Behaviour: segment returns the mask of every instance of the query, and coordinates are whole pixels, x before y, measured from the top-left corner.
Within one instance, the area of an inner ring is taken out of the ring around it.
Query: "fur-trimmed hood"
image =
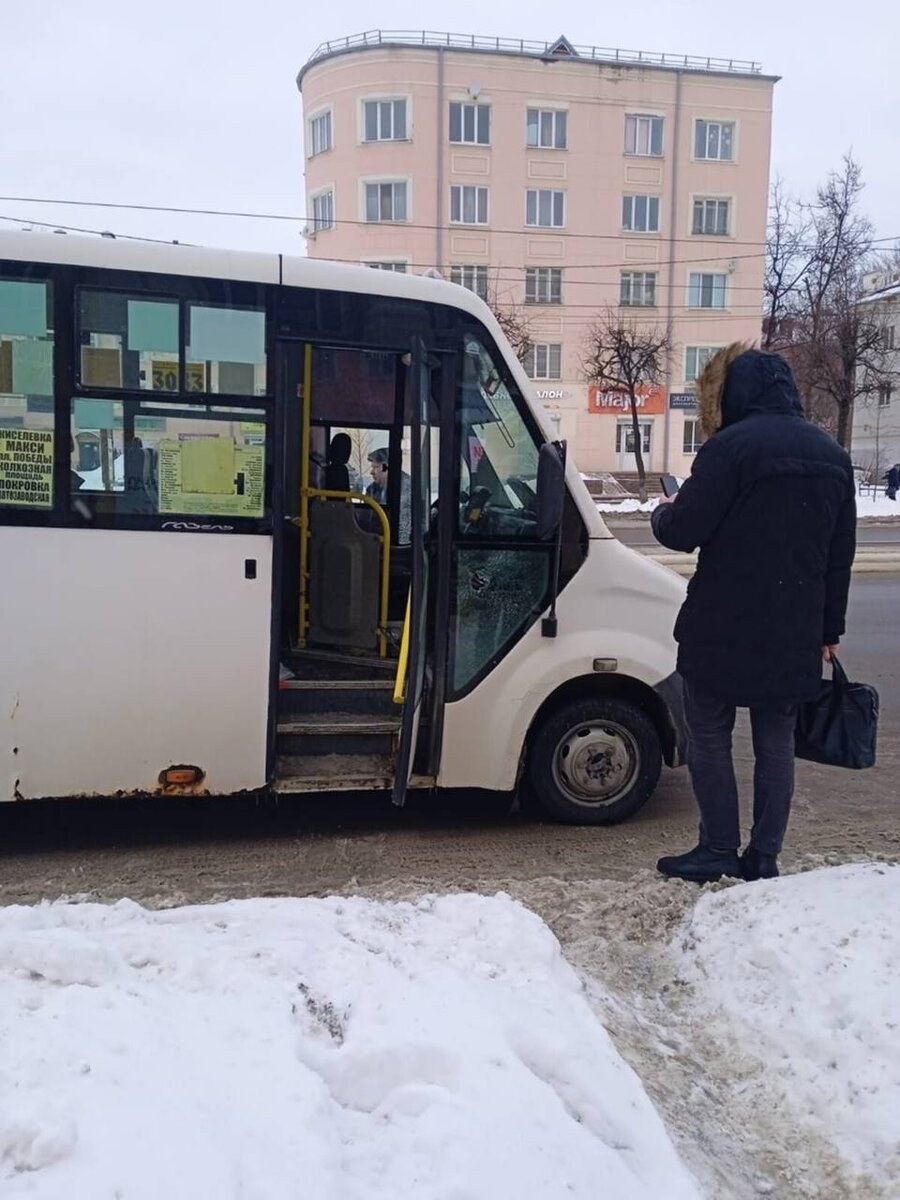
[[[765,413],[803,416],[802,404],[788,364],[781,356],[753,349],[747,343],[735,342],[721,350],[709,360],[698,377],[696,391],[700,423],[705,438],[710,438],[720,429],[753,414]]]

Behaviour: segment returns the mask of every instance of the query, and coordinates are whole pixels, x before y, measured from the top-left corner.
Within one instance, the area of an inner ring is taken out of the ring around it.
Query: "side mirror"
[[[545,443],[540,447],[537,474],[537,510],[536,531],[539,540],[550,540],[558,531],[562,520],[565,496],[565,443]]]

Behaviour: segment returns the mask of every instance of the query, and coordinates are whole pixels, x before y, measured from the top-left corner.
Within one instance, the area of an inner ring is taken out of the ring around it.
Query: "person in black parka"
[[[699,551],[698,565],[675,625],[679,672],[683,678],[690,776],[701,814],[700,844],[689,853],[660,859],[657,868],[665,874],[702,882],[728,875],[752,879],[775,875],[793,793],[794,732],[797,705],[819,693],[823,657],[828,661],[844,630],[856,526],[855,485],[850,457],[828,434],[806,420],[790,369],[783,358],[735,343],[712,357],[697,383],[698,412],[706,440],[698,452],[690,477],[674,498],[660,503],[652,514],[652,529],[658,541],[674,551]],[[753,826],[749,847],[739,859],[740,819],[730,745],[736,707],[749,707],[755,760]]]

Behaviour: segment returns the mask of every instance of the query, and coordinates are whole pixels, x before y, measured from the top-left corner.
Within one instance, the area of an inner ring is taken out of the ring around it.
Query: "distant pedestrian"
[[[886,494],[887,498],[893,501],[896,501],[897,492],[900,487],[900,464],[894,464],[890,469],[883,477],[887,481]]]
[[[697,400],[705,442],[698,451],[690,477],[675,497],[662,499],[652,515],[653,533],[662,544],[678,552],[699,549],[698,565],[674,629],[683,681],[691,779],[701,816],[698,847],[686,853],[659,859],[658,869],[666,875],[701,882],[729,876],[751,879],[775,876],[788,820],[794,780],[794,731],[798,704],[819,694],[823,659],[829,661],[844,630],[856,525],[854,474],[849,456],[828,434],[806,420],[789,367],[781,357],[733,344],[712,357],[697,382]],[[732,758],[732,736],[737,707],[749,707],[755,760],[753,822],[749,845],[742,857],[738,795]]]

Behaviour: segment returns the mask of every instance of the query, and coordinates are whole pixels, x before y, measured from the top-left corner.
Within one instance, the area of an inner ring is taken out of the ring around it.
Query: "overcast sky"
[[[450,6],[387,0],[376,6],[356,0],[317,4],[301,0],[50,0],[33,5],[2,0],[2,61],[0,72],[0,194],[302,215],[301,104],[295,81],[298,69],[320,42],[369,29],[430,29],[545,40],[564,34],[574,43],[758,60],[766,73],[783,76],[775,91],[773,168],[795,193],[807,195],[851,146],[866,178],[865,206],[881,237],[900,238],[900,65],[897,60],[900,6],[895,0],[783,0],[778,4],[729,0],[645,0],[628,4],[479,0],[458,0]],[[0,214],[93,229],[236,247],[303,253],[299,220],[276,222],[1,202]]]

